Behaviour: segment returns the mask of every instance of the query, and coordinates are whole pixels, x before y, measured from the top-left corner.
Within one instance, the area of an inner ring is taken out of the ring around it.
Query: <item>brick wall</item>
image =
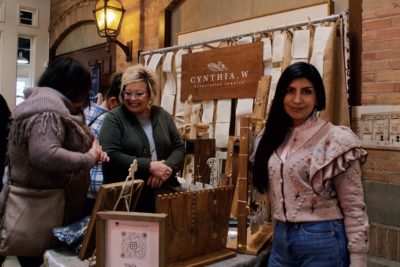
[[[121,32],[118,38],[120,41],[124,43],[131,40],[133,41],[133,62],[125,62],[125,56],[121,49],[117,49],[117,71],[121,71],[131,64],[137,63],[137,54],[138,50],[146,51],[159,48],[159,31],[160,15],[170,3],[173,0],[143,0],[142,5],[140,0],[121,0],[126,10],[124,21],[121,28]]]
[[[362,104],[400,104],[400,9],[400,1],[397,2],[379,7],[369,9],[365,9],[365,3],[364,5],[362,29],[362,50]]]
[[[67,1],[63,0],[52,0],[51,2],[50,13],[51,11],[50,25],[55,21],[59,19],[67,10],[73,6],[77,5],[79,3],[83,1],[81,0],[71,0]],[[96,0],[92,0],[93,2]]]
[[[173,0],[160,0],[158,1],[144,1],[144,29],[144,37],[143,35],[144,45],[143,50],[146,51],[155,49],[159,48],[159,33],[160,15],[168,6]]]
[[[383,1],[363,0],[362,26],[362,105],[378,104],[383,105],[400,105],[400,1],[381,0]],[[363,174],[367,206],[371,225],[369,238],[370,242],[370,255],[390,261],[400,262],[400,151],[368,149],[368,159],[363,168]]]
[[[400,262],[400,170],[399,163],[400,155],[400,151],[380,150],[368,149],[368,159],[363,168],[363,176],[365,188],[365,196],[367,204],[367,210],[370,221],[370,234],[369,238],[370,244],[369,255],[383,258],[388,260]]]
[[[387,259],[392,261],[396,261],[400,262],[399,246],[399,242],[400,232],[398,228],[389,227],[385,225],[375,224],[371,224],[370,228],[369,241],[370,241],[369,254],[375,256]]]
[[[94,9],[96,0],[73,0],[69,1],[61,0],[51,0],[51,10],[52,14],[51,18],[49,32],[50,38],[50,47],[57,45],[57,41],[63,38],[63,35],[75,25],[90,20],[95,20],[92,12]],[[118,40],[124,44],[129,41],[133,41],[133,62],[125,62],[125,55],[121,49],[117,48],[116,52],[117,60],[117,71],[121,71],[131,64],[135,64],[137,61],[137,52],[139,48],[140,30],[141,21],[140,20],[140,0],[121,0],[121,2],[126,10],[126,11]],[[158,32],[153,33],[158,37]],[[159,16],[157,13],[156,17],[158,20]]]
[[[121,32],[118,38],[124,44],[129,41],[133,41],[133,62],[125,62],[125,56],[121,49],[117,48],[117,71],[121,71],[128,66],[137,62],[137,54],[138,50],[146,51],[159,48],[159,35],[160,15],[173,0],[143,0],[143,8],[141,8],[141,0],[120,0],[126,10],[123,23],[121,28]],[[95,0],[72,0],[68,1],[62,0],[51,0],[51,17],[49,33],[50,35],[50,47],[52,47],[61,36],[73,25],[86,20],[94,20],[92,11],[94,8]]]

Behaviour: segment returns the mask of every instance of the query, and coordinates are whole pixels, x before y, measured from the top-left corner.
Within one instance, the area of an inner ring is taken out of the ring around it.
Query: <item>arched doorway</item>
[[[97,92],[103,93],[109,88],[111,76],[116,70],[116,47],[114,43],[109,44],[105,43],[105,39],[98,36],[94,21],[82,21],[73,25],[61,34],[50,50],[50,61],[63,56],[69,56],[79,61],[89,69],[92,73],[94,78],[99,78],[94,82],[98,84]]]

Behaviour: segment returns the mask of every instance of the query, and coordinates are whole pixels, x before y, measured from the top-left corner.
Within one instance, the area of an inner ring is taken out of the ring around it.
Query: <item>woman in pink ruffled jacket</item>
[[[363,150],[359,138],[347,127],[334,125],[317,117],[317,113],[325,108],[325,94],[323,82],[318,71],[313,65],[302,62],[289,66],[280,77],[265,128],[255,154],[253,184],[261,192],[267,191],[271,202],[274,227],[273,245],[268,266],[330,266],[334,267],[345,266],[366,266],[368,246],[368,220],[361,178],[361,164],[365,162],[367,153]]]

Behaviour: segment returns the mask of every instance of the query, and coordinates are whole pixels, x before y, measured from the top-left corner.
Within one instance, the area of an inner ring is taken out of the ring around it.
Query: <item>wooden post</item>
[[[250,117],[241,117],[240,120],[240,141],[239,156],[238,158],[239,162],[238,179],[237,183],[238,189],[238,198],[237,215],[238,229],[237,244],[239,252],[245,252],[247,245],[247,227],[248,205],[248,182],[247,177],[248,163],[249,141],[249,127]]]
[[[255,98],[254,105],[253,113],[253,117],[258,118],[264,119],[266,117],[268,100],[269,95],[269,91],[271,83],[271,76],[262,76],[259,82],[258,83],[257,94]]]

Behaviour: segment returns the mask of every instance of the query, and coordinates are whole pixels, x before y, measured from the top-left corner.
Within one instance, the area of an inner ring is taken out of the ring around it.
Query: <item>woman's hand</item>
[[[149,170],[152,176],[157,177],[165,181],[170,177],[172,173],[172,169],[170,167],[166,165],[164,160],[160,161],[154,161],[150,162],[150,170]]]
[[[147,185],[152,188],[157,188],[161,187],[161,185],[165,182],[163,181],[166,181],[161,178],[151,175],[150,176],[147,181]]]
[[[110,159],[108,155],[105,151],[102,151],[101,154],[100,161],[103,162],[108,162]],[[100,148],[102,149],[101,145]]]
[[[106,152],[103,151],[97,139],[95,139],[92,144],[92,146],[90,150],[87,152],[93,156],[96,162],[108,162],[109,160],[109,158]]]

